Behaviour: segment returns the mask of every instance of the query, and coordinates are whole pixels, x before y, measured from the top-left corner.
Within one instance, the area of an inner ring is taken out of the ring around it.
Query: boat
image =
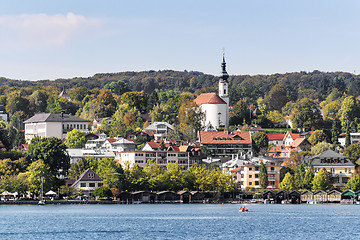
[[[43,199],[43,178],[41,178],[42,182],[41,183],[40,198],[38,204],[39,205],[45,205],[45,201]]]
[[[239,210],[239,212],[246,212],[249,210],[245,207],[240,207]]]

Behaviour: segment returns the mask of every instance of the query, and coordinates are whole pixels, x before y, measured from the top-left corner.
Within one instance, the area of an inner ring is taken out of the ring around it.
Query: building
[[[212,157],[223,157],[230,156],[235,154],[239,154],[240,151],[246,153],[251,154],[251,149],[252,143],[251,136],[250,132],[246,131],[235,131],[231,132],[227,131],[200,131],[199,133],[201,145],[206,146],[210,150]]]
[[[290,146],[290,147],[295,148],[300,148],[302,152],[303,151],[311,151],[311,149],[313,146],[308,140],[307,138],[298,138],[294,140]]]
[[[139,167],[144,168],[148,160],[154,159],[157,164],[162,168],[166,168],[168,163],[176,163],[180,166],[182,166],[184,170],[188,170],[190,167],[190,152],[172,151],[164,151],[158,150],[160,151],[144,151],[122,152],[117,152],[116,155],[115,160],[119,163],[124,167],[129,164],[130,165],[138,164]]]
[[[200,111],[204,114],[202,125],[207,127],[209,129],[213,128],[218,129],[219,127],[223,127],[228,128],[229,126],[229,97],[228,84],[229,86],[228,79],[229,75],[226,71],[226,65],[224,56],[223,55],[222,70],[222,75],[220,76],[219,87],[219,94],[213,93],[205,93],[198,96],[194,101],[199,107]]]
[[[332,150],[327,150],[322,153],[318,155],[311,157],[307,158],[311,163],[314,169],[316,175],[320,170],[320,169],[325,168],[327,172],[331,173],[332,180],[334,186],[346,186],[347,182],[352,175],[355,171],[355,166],[348,157],[342,155]]]
[[[104,121],[108,122],[106,123],[111,123],[112,121],[113,120],[109,117],[104,117],[106,118],[94,118],[91,126],[91,130],[92,132],[96,132],[99,127],[101,127],[101,124],[104,123],[105,123]]]
[[[278,147],[284,146],[284,140],[283,142],[285,135],[286,134],[279,133],[281,134],[277,133],[268,133],[267,136],[269,141],[268,144],[270,145],[274,145]]]
[[[285,135],[284,139],[283,140],[285,146],[289,146],[296,140],[294,139],[300,138],[300,134],[293,133],[290,131],[288,131]]]
[[[352,144],[356,143],[360,141],[360,133],[350,133],[350,144]],[[338,139],[338,143],[339,142],[341,146],[345,146],[346,139],[346,135],[344,132],[342,135],[341,133]]]
[[[70,164],[73,164],[80,160],[81,158],[89,156],[94,157],[98,160],[105,158],[110,158],[114,159],[115,157],[115,153],[112,151],[101,149],[80,149],[76,148],[70,149],[71,148],[67,149],[66,150],[70,158]]]
[[[174,127],[168,123],[166,122],[155,122],[153,123],[144,129],[143,128],[143,132],[148,133],[149,133],[154,136],[155,140],[162,140],[167,139],[167,135],[169,131],[174,129]]]
[[[25,125],[25,140],[29,143],[31,139],[37,136],[40,137],[56,137],[60,139],[65,139],[67,133],[74,129],[84,132],[88,132],[88,120],[82,119],[81,118],[62,113],[37,113],[32,117],[24,121]]]
[[[8,116],[5,112],[1,111],[0,112],[0,121],[2,121],[6,123],[8,122]]]
[[[92,170],[93,169],[88,168],[85,172],[83,172],[75,182],[71,185],[76,191],[81,192],[88,197],[92,197],[93,196],[93,192],[96,188],[104,185],[103,179]]]
[[[230,171],[233,175],[236,182],[240,182],[241,189],[250,188],[257,188],[255,189],[261,188],[259,184],[259,169],[262,161],[267,170],[269,184],[267,188],[272,189],[278,188],[280,181],[280,172],[282,161],[283,160],[266,157],[254,157],[249,161],[244,163],[244,165]]]

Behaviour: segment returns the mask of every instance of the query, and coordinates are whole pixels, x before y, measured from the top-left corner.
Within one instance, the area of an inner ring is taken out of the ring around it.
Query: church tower
[[[229,125],[229,104],[228,81],[229,76],[226,70],[226,65],[224,53],[223,54],[223,60],[221,65],[222,71],[220,78],[219,85],[219,97],[223,99],[226,103],[227,104],[226,115],[226,121],[225,126],[228,127]]]

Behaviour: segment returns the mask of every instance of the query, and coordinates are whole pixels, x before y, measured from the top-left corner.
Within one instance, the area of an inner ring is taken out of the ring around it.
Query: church
[[[222,71],[219,82],[219,94],[213,93],[205,93],[198,96],[194,101],[200,109],[204,116],[202,124],[206,130],[215,130],[223,126],[226,130],[229,126],[229,105],[228,80],[229,76],[226,70],[226,64],[224,54],[223,56],[223,60],[221,65]]]

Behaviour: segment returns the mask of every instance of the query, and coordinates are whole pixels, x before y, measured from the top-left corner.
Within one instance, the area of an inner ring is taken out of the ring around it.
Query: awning
[[[44,194],[47,195],[57,195],[57,193],[51,190],[46,193]]]

